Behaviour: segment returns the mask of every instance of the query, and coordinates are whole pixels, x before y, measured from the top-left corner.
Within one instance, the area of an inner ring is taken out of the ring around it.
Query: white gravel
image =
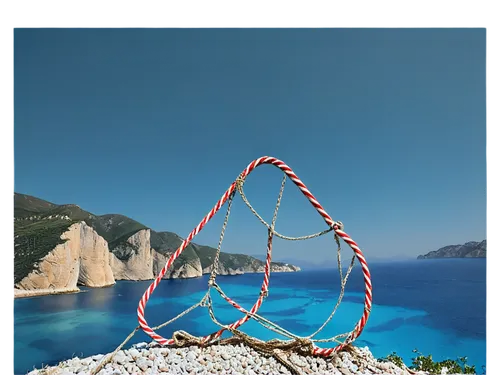
[[[140,343],[127,350],[120,350],[104,368],[99,371],[98,375],[122,375],[143,374],[148,375],[193,374],[241,374],[245,375],[268,374],[292,374],[289,370],[272,357],[267,357],[244,345],[215,345],[203,348],[194,346],[183,348],[161,347],[155,344]],[[375,374],[408,375],[410,373],[389,362],[378,362],[367,348],[355,348],[358,354],[356,359],[349,353],[341,353],[337,356],[329,359],[318,357],[305,357],[294,354],[290,355],[289,360],[303,374],[313,374],[360,375]],[[104,355],[100,354],[81,359],[76,357],[61,363],[57,366],[33,370],[28,375],[68,375],[72,374],[87,375],[103,360]]]

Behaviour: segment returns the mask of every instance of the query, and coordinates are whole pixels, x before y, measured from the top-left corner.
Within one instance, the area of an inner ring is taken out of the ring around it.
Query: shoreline
[[[14,299],[18,299],[25,298],[45,296],[51,295],[68,294],[74,294],[82,292],[79,288],[52,289],[44,289],[26,290],[14,288]]]
[[[69,294],[74,294],[84,292],[79,287],[73,288],[49,289],[35,289],[31,290],[19,289],[14,287],[14,299],[28,298],[52,295]],[[151,281],[155,279],[153,277],[152,279],[136,280],[125,279],[119,280],[115,280],[115,283],[109,285],[99,286],[94,287],[82,285],[83,287],[88,288],[96,289],[103,288],[109,288],[114,286],[118,282],[123,281],[136,282]],[[217,276],[238,276],[246,274],[260,274],[265,272],[263,271],[257,271],[255,272],[249,272],[221,274]],[[165,280],[187,280],[201,278],[210,273],[205,273],[200,276],[186,277],[180,278],[176,278],[162,279]],[[271,273],[294,273],[302,271],[298,270],[296,271],[275,271]]]

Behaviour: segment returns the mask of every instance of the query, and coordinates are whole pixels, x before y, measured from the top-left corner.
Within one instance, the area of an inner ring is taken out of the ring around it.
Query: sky
[[[16,29],[14,33],[14,131],[15,191],[60,204],[73,203],[95,214],[119,213],[132,218],[157,231],[174,231],[184,238],[199,223],[242,170],[255,158],[267,155],[281,159],[292,168],[334,220],[343,221],[347,233],[357,242],[368,260],[412,258],[447,245],[486,239],[486,29]],[[264,255],[267,231],[236,196],[222,251]],[[288,179],[275,229],[289,237],[325,230],[326,224]],[[283,173],[269,165],[258,167],[248,178],[244,189],[250,201],[266,220],[271,220]],[[276,259],[300,259],[334,266],[336,249],[331,233],[319,239],[296,242],[275,239]],[[193,242],[216,246],[225,213],[221,210]],[[353,252],[344,244],[344,258]]]

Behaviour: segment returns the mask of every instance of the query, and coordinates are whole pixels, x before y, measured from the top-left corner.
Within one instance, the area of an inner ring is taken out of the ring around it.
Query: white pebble
[[[246,375],[267,374],[276,375],[290,374],[290,370],[271,356],[261,354],[251,348],[241,344],[237,346],[228,345],[224,346],[215,345],[208,347],[171,348],[142,343],[134,345],[130,349],[119,351],[98,375],[121,375],[142,374],[146,375],[169,374],[209,375],[216,374],[233,374]],[[288,356],[288,362],[297,367],[304,374],[352,375],[379,374],[405,374],[404,370],[397,368],[394,364],[378,362],[367,348],[355,348],[355,354],[344,352],[327,359],[321,357],[303,356],[293,353]],[[72,374],[87,375],[104,359],[105,355],[100,354],[85,358],[73,358],[61,363],[58,367],[54,367],[54,374]],[[40,375],[39,370],[33,370],[28,375]]]

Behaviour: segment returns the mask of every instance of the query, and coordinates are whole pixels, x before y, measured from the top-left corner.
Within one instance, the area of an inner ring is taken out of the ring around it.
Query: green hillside
[[[149,229],[144,225],[123,215],[117,214],[95,215],[82,209],[74,204],[58,205],[32,196],[14,193],[14,233],[15,237],[14,254],[14,275],[15,283],[19,282],[35,268],[38,262],[59,244],[65,242],[59,238],[74,223],[84,221],[108,242],[109,248],[120,260],[127,260],[136,250],[134,246],[126,242],[128,238],[143,229]],[[187,263],[195,265],[199,257],[203,269],[210,266],[215,255],[216,249],[208,246],[202,246],[191,243],[175,261],[173,267],[177,268]],[[168,255],[174,252],[184,240],[173,232],[157,232],[151,229],[151,247],[160,253]],[[252,270],[264,263],[248,255],[238,254],[221,253],[220,260],[227,268],[247,267]]]

